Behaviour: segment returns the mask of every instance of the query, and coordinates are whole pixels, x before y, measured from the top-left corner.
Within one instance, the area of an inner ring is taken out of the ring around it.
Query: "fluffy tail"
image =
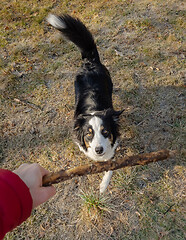
[[[65,36],[68,40],[72,41],[80,50],[82,55],[83,60],[85,58],[92,62],[100,62],[99,55],[93,38],[91,33],[90,32],[82,22],[78,19],[76,19],[68,15],[57,16],[57,15],[50,14],[47,19],[47,20],[50,24],[61,32],[63,36]]]

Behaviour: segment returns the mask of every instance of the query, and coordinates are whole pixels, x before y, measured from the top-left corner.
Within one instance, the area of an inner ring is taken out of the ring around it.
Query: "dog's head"
[[[118,126],[118,121],[120,114],[124,111],[115,111],[112,109],[107,109],[109,110],[93,113],[95,114],[80,115],[75,121],[74,129],[80,150],[82,150],[87,156],[96,161],[102,161],[111,159],[114,155],[116,147],[117,147],[118,143],[117,139],[119,135]]]

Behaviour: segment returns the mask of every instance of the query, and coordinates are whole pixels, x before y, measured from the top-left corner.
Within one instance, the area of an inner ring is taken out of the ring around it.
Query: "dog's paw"
[[[106,171],[102,181],[100,185],[100,194],[104,192],[108,186],[112,175],[112,171],[108,171],[107,173]]]

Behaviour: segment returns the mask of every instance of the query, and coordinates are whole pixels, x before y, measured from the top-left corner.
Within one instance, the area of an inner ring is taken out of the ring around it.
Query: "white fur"
[[[65,29],[66,28],[66,24],[57,16],[52,14],[49,14],[47,18],[47,21],[54,27],[58,29]]]

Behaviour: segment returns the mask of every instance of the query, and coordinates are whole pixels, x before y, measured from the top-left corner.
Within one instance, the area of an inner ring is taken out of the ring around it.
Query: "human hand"
[[[36,163],[33,164],[23,164],[17,169],[13,172],[16,174],[20,177],[27,186],[29,188],[33,201],[33,208],[35,208],[39,205],[43,203],[56,194],[56,190],[54,186],[44,187],[42,187],[42,180],[43,176],[49,173],[49,172],[38,164]]]

